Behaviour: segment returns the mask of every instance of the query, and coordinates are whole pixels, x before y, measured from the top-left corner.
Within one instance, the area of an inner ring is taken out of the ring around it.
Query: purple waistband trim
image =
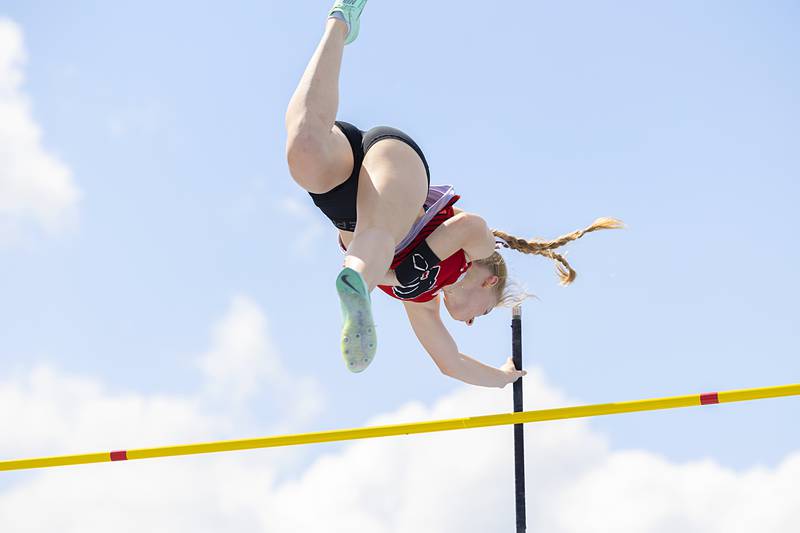
[[[452,198],[455,194],[454,189],[452,185],[430,185],[425,204],[427,207],[426,211],[422,218],[414,224],[411,229],[401,242],[395,247],[395,254],[401,251],[412,242],[422,229]]]

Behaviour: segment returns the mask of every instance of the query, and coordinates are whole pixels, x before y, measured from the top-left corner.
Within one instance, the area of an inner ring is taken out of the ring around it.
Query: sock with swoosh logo
[[[361,275],[355,270],[345,267],[338,275],[336,281],[336,288],[339,296],[344,323],[341,336],[341,351],[349,370],[353,372],[360,372],[367,368],[375,356],[377,345],[377,339],[371,309],[371,297],[366,283]]]

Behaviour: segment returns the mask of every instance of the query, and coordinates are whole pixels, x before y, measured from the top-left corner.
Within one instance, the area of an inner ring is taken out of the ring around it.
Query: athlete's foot
[[[360,16],[368,0],[337,0],[329,12],[329,17],[335,18],[344,21],[348,29],[344,45],[349,44],[357,38],[360,27]]]
[[[377,344],[376,332],[371,310],[371,299],[367,286],[362,277],[357,271],[346,267],[339,274],[336,281],[336,287],[340,300],[344,324],[341,337],[341,350],[348,369],[353,372],[360,372],[367,368],[372,361],[376,352]]]

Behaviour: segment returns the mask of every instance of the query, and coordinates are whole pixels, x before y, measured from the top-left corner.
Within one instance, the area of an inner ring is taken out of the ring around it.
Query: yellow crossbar
[[[779,397],[800,395],[800,384],[787,385],[631,401],[558,408],[433,421],[325,431],[308,433],[168,446],[117,451],[0,461],[0,470],[16,470],[137,459],[184,455],[339,441],[464,429],[607,415],[641,411],[656,410]]]

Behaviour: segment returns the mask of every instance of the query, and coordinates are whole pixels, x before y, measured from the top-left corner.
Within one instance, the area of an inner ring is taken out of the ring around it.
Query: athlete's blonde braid
[[[560,247],[569,242],[580,238],[587,233],[602,229],[614,229],[623,228],[624,224],[616,219],[603,217],[596,220],[589,227],[562,236],[550,241],[538,240],[526,240],[512,236],[500,230],[492,230],[493,234],[504,241],[503,246],[528,254],[537,254],[553,259],[557,263],[556,267],[562,285],[568,285],[575,279],[576,273],[562,255],[551,250]]]

